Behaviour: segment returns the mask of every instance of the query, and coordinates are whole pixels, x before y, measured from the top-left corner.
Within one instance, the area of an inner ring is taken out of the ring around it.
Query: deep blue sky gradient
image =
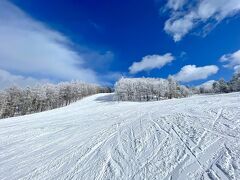
[[[217,65],[220,69],[218,73],[207,79],[218,79],[222,77],[228,79],[232,76],[233,70],[223,68],[218,59],[224,54],[235,52],[240,49],[240,18],[237,16],[224,20],[205,36],[197,35],[199,30],[195,29],[179,42],[175,43],[171,37],[164,32],[164,23],[167,18],[167,14],[161,13],[161,8],[166,1],[160,1],[157,3],[153,0],[124,0],[120,1],[110,0],[53,0],[10,0],[15,4],[35,19],[36,19],[61,32],[68,37],[74,42],[76,50],[80,50],[82,46],[101,52],[111,51],[115,57],[104,67],[92,66],[96,71],[103,74],[109,72],[121,72],[127,76],[129,66],[135,61],[140,61],[145,55],[171,53],[177,58],[171,64],[167,65],[161,69],[157,69],[147,72],[138,73],[133,77],[140,77],[145,76],[166,78],[170,74],[176,74],[184,65],[193,64],[198,66],[213,65]],[[194,84],[198,84],[207,80],[202,80],[189,83],[190,85]],[[92,62],[89,65],[91,68]]]

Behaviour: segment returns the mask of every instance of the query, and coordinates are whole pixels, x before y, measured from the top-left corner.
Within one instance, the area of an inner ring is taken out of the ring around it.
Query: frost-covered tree
[[[220,92],[224,93],[228,93],[229,92],[229,88],[228,85],[223,78],[218,81],[220,90]]]
[[[226,93],[230,92],[230,90],[227,81],[226,83],[224,79],[220,79],[220,80],[213,83],[213,91],[216,93]]]
[[[214,82],[212,85],[212,89],[207,89],[207,93],[209,92],[213,93],[211,92],[218,93],[224,93],[235,92],[240,91],[240,73],[238,72],[239,73],[235,73],[230,81],[226,82],[223,78],[219,80]],[[200,88],[200,93],[206,93],[206,89],[202,88],[201,90]]]
[[[0,92],[0,117],[3,118],[21,115],[29,114],[35,112],[39,112],[56,108],[67,105],[80,99],[86,96],[98,93],[104,92],[106,93],[111,92],[111,89],[106,87],[101,87],[95,84],[89,84],[77,81],[73,81],[71,82],[65,82],[57,84],[49,84],[39,85],[35,87],[27,87],[23,89],[14,86],[5,90]]]
[[[169,76],[167,80],[168,80],[168,85],[169,83],[168,87],[169,87],[168,93],[168,97],[169,99],[173,98],[178,97],[177,90],[180,90],[176,88],[178,87],[178,84],[177,83],[172,76]]]
[[[121,78],[115,85],[115,98],[116,100],[125,101],[148,101],[165,99],[170,98],[175,98],[188,96],[190,94],[190,90],[184,86],[180,86],[172,77],[169,77],[168,80],[164,79],[156,78]]]
[[[239,72],[235,74],[234,74],[232,78],[228,83],[230,91],[234,92],[239,91],[240,91],[240,72]]]
[[[180,84],[179,89],[178,97],[186,97],[193,94],[191,90],[187,87],[182,85],[181,86]]]
[[[15,115],[19,114],[21,106],[22,106],[21,97],[21,89],[15,86],[10,88],[9,88],[5,90],[6,94],[5,95],[4,101],[2,107],[2,116],[5,117],[11,117]]]

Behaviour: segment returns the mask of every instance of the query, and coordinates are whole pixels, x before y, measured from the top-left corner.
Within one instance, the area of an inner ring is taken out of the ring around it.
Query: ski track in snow
[[[89,180],[116,179],[120,180],[145,179],[162,179],[169,180],[180,179],[185,180],[189,179],[234,180],[240,179],[240,93],[230,93],[232,94],[192,96],[188,98],[167,100],[156,102],[119,102],[111,101],[113,94],[100,94],[91,96],[65,107],[40,113],[0,120],[0,179],[6,180],[25,179],[83,179]]]

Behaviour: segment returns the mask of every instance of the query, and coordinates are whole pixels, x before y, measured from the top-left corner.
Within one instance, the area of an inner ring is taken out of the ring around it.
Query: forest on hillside
[[[22,88],[15,86],[0,91],[0,118],[4,118],[40,112],[65,106],[82,98],[91,95],[99,93],[108,93],[112,92],[112,89],[108,87],[103,87],[95,84],[91,84],[75,81],[70,82],[64,82],[57,84],[44,84],[33,87]],[[233,75],[231,80],[227,82],[222,79],[212,82],[212,84],[205,86],[190,87],[179,84],[171,75],[168,79],[156,78],[122,78],[114,84],[114,99],[117,101],[156,101],[165,99],[180,98],[190,96],[194,94],[211,93],[211,94],[218,93],[227,93],[240,91],[240,72]]]
[[[64,82],[57,84],[49,84],[51,83],[36,86],[34,87],[30,87],[22,88],[15,86],[6,89],[0,92],[0,117],[4,118],[27,114],[49,110],[65,106],[71,103],[81,99],[87,96],[99,93],[104,93],[111,92],[111,89],[107,87],[102,87],[98,85],[94,84],[90,84],[76,81],[70,82]]]
[[[212,82],[210,85],[206,86],[188,87],[189,86],[180,85],[171,75],[168,79],[154,78],[122,78],[116,83],[114,88],[115,90],[115,99],[119,101],[149,101],[166,99],[186,97],[195,94],[199,94],[212,93],[210,94],[219,93],[227,93],[240,91],[240,72],[233,75],[231,80],[227,82],[223,79],[216,81]]]

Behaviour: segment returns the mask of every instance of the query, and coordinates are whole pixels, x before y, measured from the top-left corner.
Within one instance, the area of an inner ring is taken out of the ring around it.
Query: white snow
[[[117,102],[111,101],[113,94],[100,94],[89,97],[65,107],[40,113],[0,120],[0,179],[82,179],[86,180],[99,179],[170,179],[240,179],[240,93],[233,93],[229,94],[195,96],[188,98],[167,100],[155,102]]]

